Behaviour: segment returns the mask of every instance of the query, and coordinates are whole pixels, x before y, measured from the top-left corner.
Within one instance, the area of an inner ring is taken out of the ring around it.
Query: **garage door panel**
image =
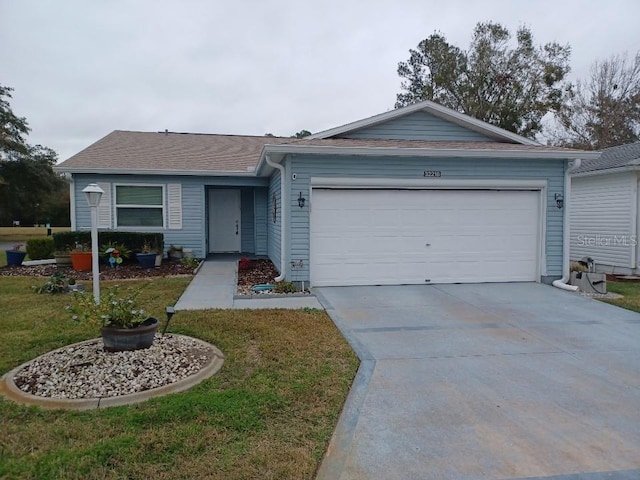
[[[437,283],[511,281],[533,281],[537,278],[539,242],[539,191],[495,191],[337,190],[319,189],[313,191],[313,205],[311,217],[311,283],[316,286],[337,285],[410,284],[429,282]]]

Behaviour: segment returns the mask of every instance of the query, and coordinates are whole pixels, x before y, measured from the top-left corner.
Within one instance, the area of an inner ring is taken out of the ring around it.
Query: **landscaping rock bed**
[[[257,259],[255,260],[251,260],[247,267],[238,271],[237,292],[238,295],[249,295],[256,294],[251,289],[251,287],[257,284],[262,284],[273,283],[274,280],[279,274],[272,262],[267,259]]]
[[[183,275],[193,275],[194,268],[186,266],[179,262],[173,261],[163,262],[161,266],[147,269],[142,269],[138,264],[125,264],[115,268],[103,265],[100,266],[100,280],[109,280],[132,279],[151,277],[159,277]],[[51,276],[57,272],[61,272],[70,277],[83,281],[91,280],[92,276],[91,272],[79,272],[70,267],[60,267],[55,264],[49,264],[47,265],[9,267],[0,267],[0,276],[24,276],[47,277]]]
[[[62,399],[81,399],[115,397],[150,390],[177,382],[195,374],[209,362],[215,352],[202,343],[188,337],[167,335],[157,335],[153,345],[149,349],[109,353],[103,350],[101,339],[79,345],[72,345],[41,356],[16,373],[13,379],[16,386],[23,392],[42,397]]]

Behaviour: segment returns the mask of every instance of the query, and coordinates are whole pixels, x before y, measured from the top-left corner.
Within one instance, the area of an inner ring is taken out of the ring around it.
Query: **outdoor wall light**
[[[555,202],[556,200],[556,205],[558,209],[562,209],[563,207],[564,201],[563,194],[559,193],[556,193],[554,196]]]
[[[300,208],[304,208],[306,200],[307,199],[302,196],[302,192],[300,192],[299,195],[298,200],[298,204]]]

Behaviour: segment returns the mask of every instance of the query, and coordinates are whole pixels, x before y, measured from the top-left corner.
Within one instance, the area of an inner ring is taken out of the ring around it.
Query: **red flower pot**
[[[72,265],[74,270],[79,271],[90,271],[92,268],[92,252],[71,252],[71,259]]]

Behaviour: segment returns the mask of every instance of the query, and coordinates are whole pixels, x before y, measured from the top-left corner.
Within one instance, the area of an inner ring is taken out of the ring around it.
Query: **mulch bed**
[[[100,266],[100,280],[138,279],[152,277],[162,277],[184,275],[193,275],[194,269],[183,265],[179,262],[171,261],[163,262],[161,266],[147,269],[142,269],[136,264],[127,264],[114,268],[103,265]],[[86,281],[91,280],[92,276],[90,271],[86,272],[79,272],[70,267],[60,267],[55,264],[46,265],[10,267],[8,266],[0,267],[0,276],[22,276],[49,277],[58,272],[61,272],[77,280]]]
[[[238,275],[237,293],[241,295],[252,295],[251,286],[259,284],[274,283],[274,278],[278,276],[279,274],[272,262],[267,259],[257,259],[255,260],[250,260],[246,268],[242,269],[239,268]]]

